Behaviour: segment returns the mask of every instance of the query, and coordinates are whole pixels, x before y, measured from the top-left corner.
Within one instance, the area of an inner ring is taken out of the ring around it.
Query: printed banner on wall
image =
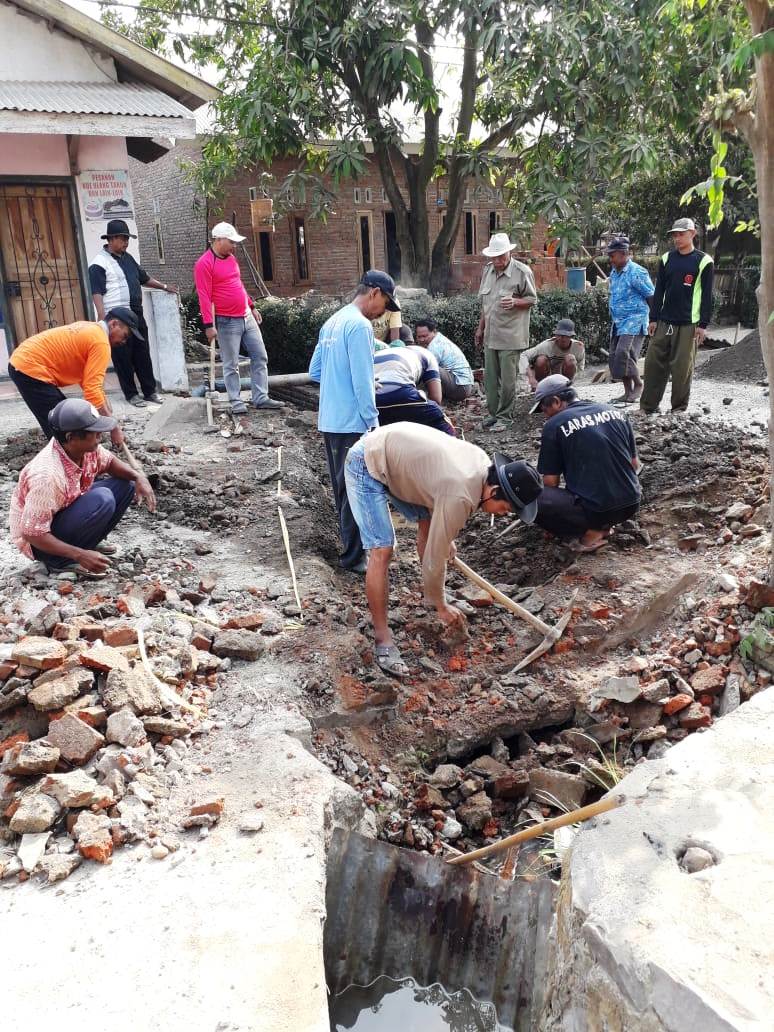
[[[82,171],[78,177],[78,186],[81,196],[81,205],[86,221],[100,221],[115,218],[134,218],[132,195],[127,170],[107,171]]]

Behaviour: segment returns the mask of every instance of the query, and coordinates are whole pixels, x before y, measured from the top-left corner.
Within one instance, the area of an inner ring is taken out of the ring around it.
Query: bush
[[[341,306],[340,302],[327,302],[311,309],[294,299],[270,299],[257,303],[263,317],[262,328],[272,373],[306,372],[322,325]],[[606,289],[595,289],[582,294],[560,289],[539,291],[538,304],[531,310],[530,337],[532,346],[551,336],[558,319],[567,317],[574,320],[578,337],[585,342],[589,359],[600,360],[600,348],[607,348],[610,324]],[[480,318],[480,303],[477,295],[461,294],[456,296],[406,300],[402,302],[403,321],[412,327],[420,317],[431,317],[437,321],[440,331],[459,345],[473,367],[483,364],[483,356],[474,344],[474,334]]]

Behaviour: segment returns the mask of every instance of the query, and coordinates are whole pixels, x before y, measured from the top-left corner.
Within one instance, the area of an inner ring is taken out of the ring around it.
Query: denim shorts
[[[425,507],[408,503],[392,496],[385,485],[371,476],[364,461],[364,438],[350,448],[345,461],[345,481],[350,508],[360,531],[363,548],[367,550],[375,548],[395,547],[395,535],[389,508],[390,503],[410,522],[430,519],[430,513]]]

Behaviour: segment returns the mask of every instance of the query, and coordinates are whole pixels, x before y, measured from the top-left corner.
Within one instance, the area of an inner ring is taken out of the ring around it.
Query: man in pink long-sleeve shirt
[[[250,360],[252,407],[262,410],[282,409],[284,404],[268,397],[267,354],[259,326],[261,318],[242,282],[240,268],[234,253],[236,244],[246,239],[238,234],[234,226],[223,221],[212,227],[212,245],[197,261],[194,267],[194,279],[198,294],[203,324],[208,340],[218,339],[223,367],[225,384],[233,414],[244,414],[248,409],[240,397],[240,379],[238,365],[240,345],[244,345]]]

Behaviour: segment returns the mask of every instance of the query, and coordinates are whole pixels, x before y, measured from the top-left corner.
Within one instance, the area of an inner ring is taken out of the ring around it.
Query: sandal
[[[608,545],[609,542],[607,538],[603,538],[596,542],[589,544],[584,544],[579,541],[570,546],[573,551],[579,554],[586,554],[593,553]]]
[[[375,659],[381,670],[398,678],[402,678],[408,675],[409,671],[407,665],[403,660],[397,647],[393,644],[383,644],[375,646]]]

